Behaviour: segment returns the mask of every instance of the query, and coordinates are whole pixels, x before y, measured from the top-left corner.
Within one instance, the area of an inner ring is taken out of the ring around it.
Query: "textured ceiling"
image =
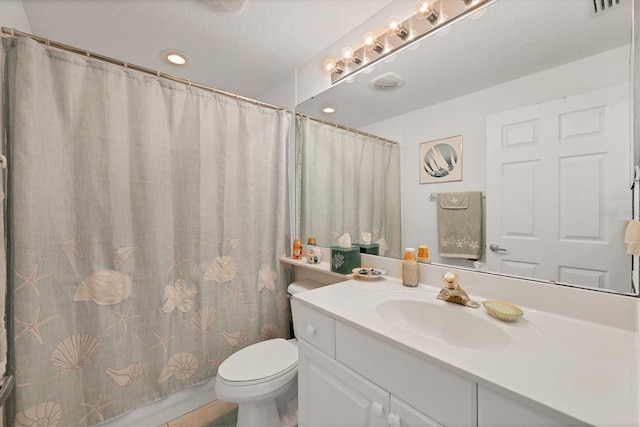
[[[308,62],[333,43],[391,2],[393,0],[248,0],[239,12],[231,13],[216,11],[225,9],[225,2],[218,0],[22,0],[33,34],[149,68],[178,76],[248,97],[257,97],[270,86],[290,74],[295,68]],[[189,55],[190,63],[183,69],[164,63],[160,52],[171,49],[179,50]],[[230,0],[230,9],[235,1]]]

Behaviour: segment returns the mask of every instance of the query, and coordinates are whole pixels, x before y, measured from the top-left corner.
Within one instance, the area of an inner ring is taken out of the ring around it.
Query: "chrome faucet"
[[[480,304],[471,300],[466,292],[462,289],[458,283],[457,276],[454,272],[446,272],[443,277],[444,286],[436,298],[445,301],[454,303],[473,308],[478,308]]]

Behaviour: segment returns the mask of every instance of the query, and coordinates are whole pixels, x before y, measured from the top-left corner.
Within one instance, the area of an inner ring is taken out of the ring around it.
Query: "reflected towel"
[[[625,230],[624,241],[626,246],[626,250],[627,254],[636,256],[640,256],[640,222],[636,220],[632,220],[628,222]]]
[[[479,191],[469,192],[441,193],[437,194],[437,206],[439,254],[443,257],[474,259],[479,259],[482,253],[482,193]]]

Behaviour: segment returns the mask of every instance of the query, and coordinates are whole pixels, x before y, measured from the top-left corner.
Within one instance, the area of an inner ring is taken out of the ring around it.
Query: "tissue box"
[[[369,245],[362,244],[358,244],[358,245],[360,249],[360,253],[368,254],[373,255],[378,255],[379,251],[379,244],[367,244]]]
[[[344,274],[351,274],[354,268],[360,267],[360,247],[356,245],[353,245],[349,248],[345,248],[337,246],[331,246],[330,249],[331,256],[330,263],[332,272]]]

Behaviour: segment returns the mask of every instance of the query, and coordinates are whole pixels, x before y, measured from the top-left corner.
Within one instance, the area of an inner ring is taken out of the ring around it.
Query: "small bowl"
[[[384,270],[373,268],[363,268],[360,267],[352,269],[352,274],[356,277],[361,279],[370,280],[375,280],[383,277],[386,272]]]
[[[513,322],[517,320],[523,315],[523,311],[515,305],[510,304],[503,301],[495,300],[485,300],[482,304],[490,315],[500,320],[509,322]]]

